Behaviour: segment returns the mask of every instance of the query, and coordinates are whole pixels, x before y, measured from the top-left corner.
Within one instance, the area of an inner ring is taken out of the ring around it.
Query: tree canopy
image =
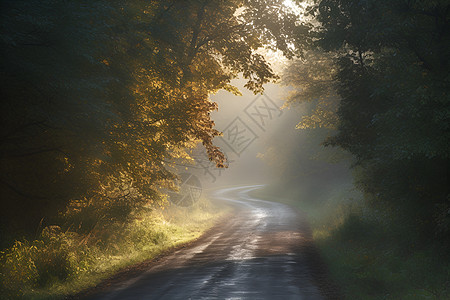
[[[89,230],[100,220],[110,222],[127,219],[137,208],[164,202],[162,187],[171,188],[177,175],[170,169],[170,161],[177,158],[191,159],[185,150],[202,143],[212,160],[220,167],[226,167],[224,155],[212,142],[219,134],[209,113],[218,107],[208,96],[222,89],[238,94],[238,90],[229,83],[240,74],[247,79],[246,87],[256,93],[262,93],[264,84],[277,78],[270,66],[256,50],[262,47],[278,48],[287,55],[293,55],[288,43],[295,19],[279,1],[236,0],[218,1],[195,0],[183,1],[106,1],[102,0],[74,2],[46,0],[6,1],[1,2],[1,52],[2,111],[1,156],[2,232],[13,228],[31,232],[41,223],[62,215],[69,224]]]
[[[292,65],[287,72],[286,81],[301,87],[293,99],[299,101],[316,101],[318,109],[299,124],[303,128],[324,127],[337,127],[336,134],[328,138],[325,144],[344,148],[354,155],[358,171],[356,179],[358,184],[374,204],[389,207],[427,232],[450,233],[448,171],[449,161],[449,123],[450,17],[450,4],[446,1],[372,1],[322,0],[311,4],[305,12],[304,20],[310,27],[309,33],[312,43],[299,49],[314,51],[315,55],[311,61],[303,59]],[[318,70],[312,78],[306,70]],[[327,65],[320,64],[324,60],[328,60]],[[329,88],[320,88],[325,83]]]

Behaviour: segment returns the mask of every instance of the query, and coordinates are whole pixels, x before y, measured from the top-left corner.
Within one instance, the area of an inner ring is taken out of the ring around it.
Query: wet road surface
[[[284,204],[259,200],[249,196],[248,192],[261,186],[245,186],[219,190],[213,196],[220,201],[227,201],[236,208],[232,216],[210,234],[189,247],[183,248],[162,258],[139,276],[128,280],[90,297],[89,299],[253,299],[323,299],[317,286],[313,285],[313,279],[307,266],[307,257],[302,251],[306,238],[302,230],[300,216],[290,208]]]

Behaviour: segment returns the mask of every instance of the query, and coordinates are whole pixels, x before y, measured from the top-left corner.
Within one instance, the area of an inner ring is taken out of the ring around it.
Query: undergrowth
[[[170,206],[165,209],[158,209],[138,215],[130,222],[122,224],[113,224],[105,230],[98,230],[93,237],[93,233],[80,234],[69,230],[63,231],[59,226],[50,226],[45,228],[37,239],[33,241],[22,240],[16,242],[9,248],[0,253],[0,299],[60,299],[95,285],[104,279],[109,277],[120,269],[138,262],[150,259],[165,250],[197,238],[215,222],[226,211],[216,207],[203,198],[193,206],[189,208]]]
[[[437,299],[441,300],[450,299],[450,255],[448,246],[432,237],[428,239],[419,234],[407,221],[399,217],[399,212],[392,212],[376,209],[366,204],[361,196],[354,192],[331,193],[328,198],[321,201],[313,202],[300,201],[296,198],[282,199],[278,196],[274,197],[267,196],[271,191],[258,191],[258,196],[267,198],[274,201],[280,201],[298,208],[306,213],[313,232],[313,236],[323,258],[328,266],[331,278],[339,287],[345,299],[372,300],[390,299],[394,300]]]
[[[347,209],[345,214],[341,216],[343,221],[336,225],[325,220],[318,220],[322,225],[320,229],[313,228],[315,239],[330,269],[332,278],[338,283],[347,299],[412,299],[450,299],[450,256],[446,246],[431,239],[425,239],[406,223],[401,222],[396,216],[373,210],[361,203],[360,207]]]

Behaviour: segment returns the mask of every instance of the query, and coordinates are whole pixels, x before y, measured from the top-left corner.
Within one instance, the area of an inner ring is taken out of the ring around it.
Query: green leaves
[[[218,107],[209,100],[209,94],[224,89],[236,94],[241,93],[229,83],[241,73],[248,81],[246,87],[256,93],[262,93],[264,84],[278,79],[263,57],[254,51],[263,46],[282,49],[288,56],[292,52],[288,44],[295,20],[283,7],[282,1],[244,1],[238,0],[216,1],[191,0],[187,1],[101,1],[3,1],[1,14],[1,38],[2,122],[0,146],[2,173],[0,180],[2,194],[8,199],[0,208],[3,226],[12,226],[11,232],[20,228],[31,233],[44,215],[52,222],[63,222],[55,216],[69,205],[80,202],[86,214],[75,213],[75,220],[65,216],[67,222],[90,224],[93,219],[107,217],[115,222],[127,222],[127,216],[138,210],[164,201],[159,187],[171,187],[176,176],[167,162],[180,157],[189,158],[186,150],[202,143],[211,159],[220,167],[226,167],[225,155],[212,142],[219,134],[209,114]],[[131,195],[125,189],[111,197],[110,191],[120,187],[124,179],[133,190]],[[14,224],[10,211],[26,221]]]
[[[448,1],[367,1],[323,0],[318,2],[309,10],[316,19],[310,22],[311,29],[307,34],[314,42],[309,44],[298,44],[303,53],[310,51],[316,55],[302,56],[306,60],[295,62],[286,73],[286,83],[295,85],[297,89],[289,101],[293,103],[314,100],[316,108],[298,124],[300,128],[310,128],[326,126],[326,115],[337,117],[334,123],[338,130],[337,135],[327,139],[326,145],[340,146],[354,155],[364,171],[358,175],[363,190],[369,194],[373,194],[379,203],[395,203],[405,211],[408,206],[418,209],[419,220],[432,219],[434,214],[442,216],[442,212],[436,211],[436,207],[444,207],[450,191],[445,181],[449,176],[444,174],[448,164],[448,152],[450,137],[448,130],[449,118],[449,87],[448,82],[450,66],[450,33],[449,29],[450,9]],[[334,114],[326,114],[326,106],[337,107]],[[329,82],[321,83],[320,79],[328,76]],[[426,231],[425,226],[419,222],[417,226]],[[328,59],[329,70],[322,63]],[[433,167],[434,173],[430,170],[427,164]],[[410,174],[405,179],[401,174]],[[335,97],[325,97],[334,93]]]

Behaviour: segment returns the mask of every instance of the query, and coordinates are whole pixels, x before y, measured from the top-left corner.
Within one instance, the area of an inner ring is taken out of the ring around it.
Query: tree
[[[90,1],[64,2],[27,0],[29,1],[2,1],[1,50],[2,107],[1,164],[2,226],[3,230],[20,228],[29,233],[34,231],[40,222],[54,222],[58,211],[65,211],[65,218],[84,230],[91,230],[100,219],[106,222],[126,221],[136,209],[163,202],[161,187],[172,187],[176,176],[168,167],[168,162],[176,158],[190,159],[185,149],[195,147],[200,141],[220,168],[226,165],[223,154],[212,142],[219,135],[209,114],[218,107],[209,100],[209,95],[221,89],[239,93],[229,82],[239,74],[248,79],[247,87],[256,93],[263,92],[263,84],[277,79],[266,60],[254,50],[265,45],[278,48],[290,56],[290,49],[284,41],[293,27],[294,17],[283,10],[282,1],[272,1],[270,5],[263,1],[203,1],[198,0],[180,1]]]
[[[316,2],[309,10],[319,23],[311,30],[310,35],[316,38],[315,45],[333,57],[337,69],[335,79],[336,91],[340,98],[338,112],[338,133],[327,140],[326,145],[340,146],[353,154],[362,170],[358,178],[359,185],[375,203],[390,206],[426,232],[437,231],[450,232],[448,211],[449,205],[448,173],[449,117],[449,67],[450,7],[447,1],[366,1],[325,0]]]
[[[284,85],[294,87],[285,102],[286,107],[302,104],[308,104],[310,107],[310,114],[303,116],[301,122],[297,123],[297,128],[302,129],[323,128],[336,129],[338,122],[337,110],[339,105],[340,98],[337,94],[337,89],[335,79],[337,68],[334,61],[334,57],[328,53],[320,51],[309,51],[303,55],[303,59],[296,59],[290,62],[288,67],[283,71],[282,82]]]

